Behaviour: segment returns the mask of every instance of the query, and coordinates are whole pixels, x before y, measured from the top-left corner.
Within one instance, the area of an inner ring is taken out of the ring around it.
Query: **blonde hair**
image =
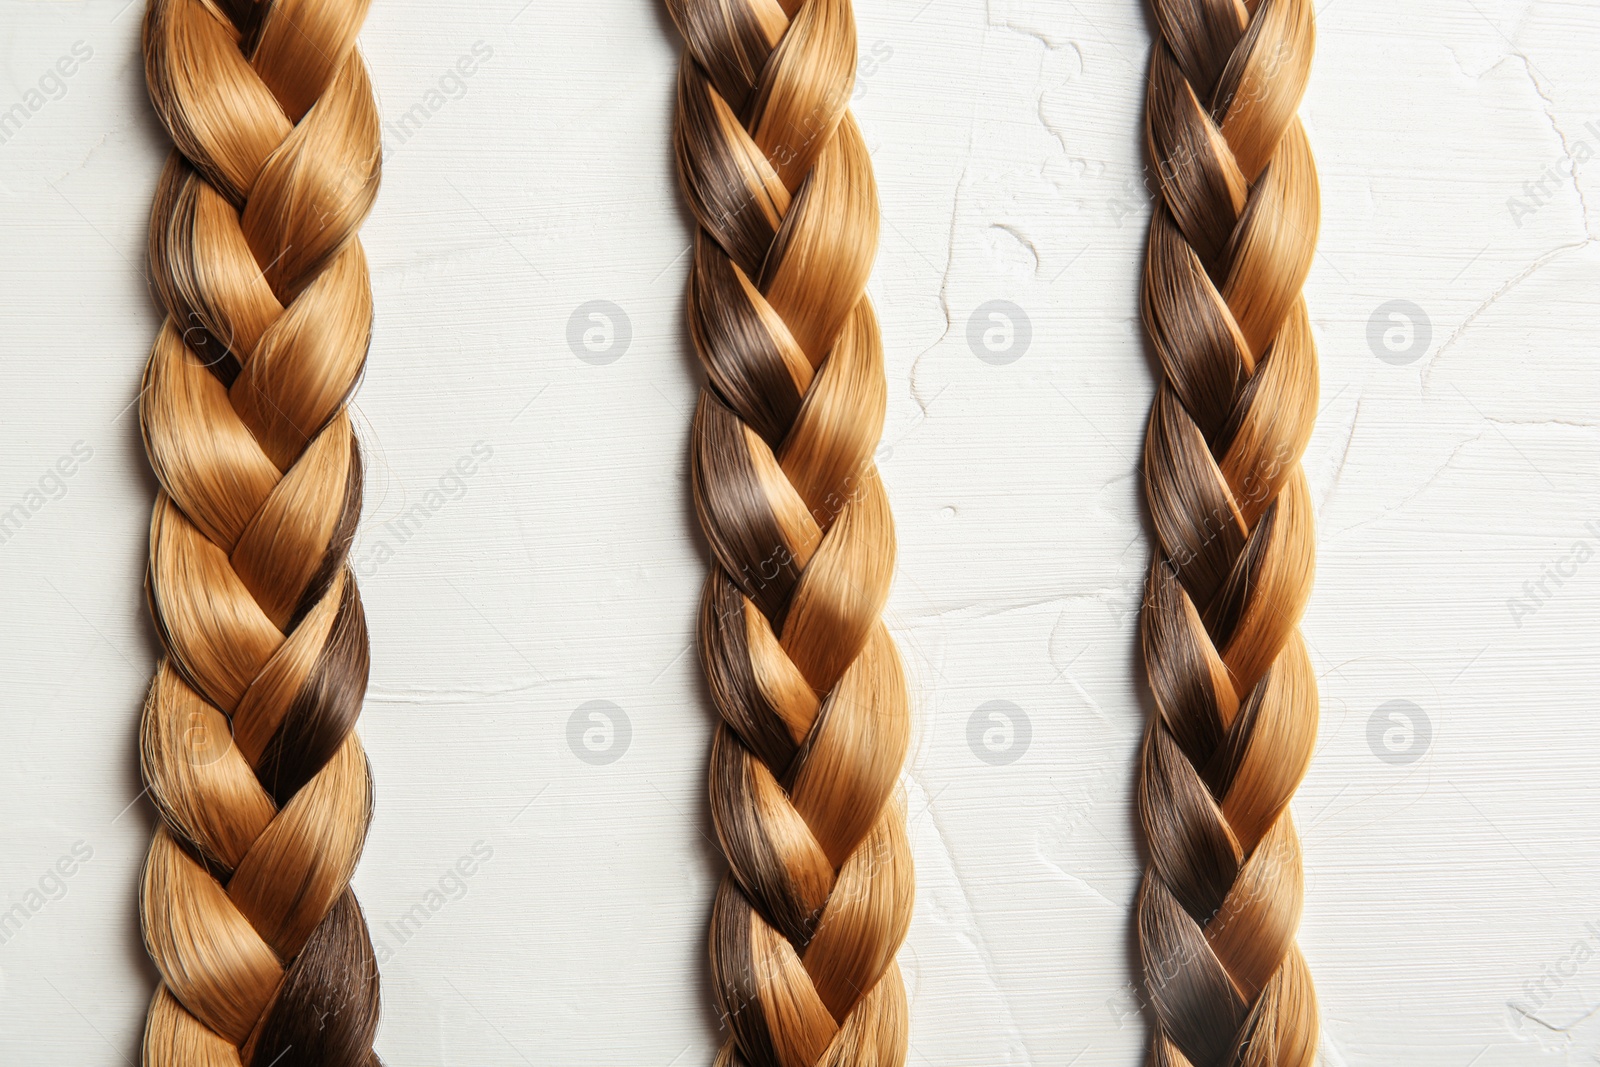
[[[1316,679],[1297,625],[1311,588],[1314,556],[1313,509],[1300,463],[1317,409],[1317,366],[1309,319],[1300,291],[1313,257],[1319,213],[1318,183],[1308,142],[1296,113],[1309,73],[1315,33],[1311,0],[1154,0],[1158,33],[1150,71],[1145,130],[1159,188],[1144,273],[1143,318],[1163,370],[1148,429],[1145,457],[1147,495],[1157,541],[1141,623],[1144,657],[1156,708],[1143,745],[1138,796],[1150,859],[1138,903],[1138,931],[1154,1023],[1151,1065],[1306,1067],[1314,1060],[1318,1023],[1311,978],[1294,939],[1302,906],[1301,848],[1286,807],[1311,758],[1318,717]]]
[[[886,390],[878,325],[864,291],[876,248],[879,215],[869,157],[848,105],[857,58],[853,13],[847,0],[667,0],[687,47],[678,82],[676,150],[681,187],[698,221],[688,299],[690,331],[707,375],[693,426],[693,485],[697,514],[714,556],[698,622],[701,659],[721,718],[713,744],[709,791],[715,828],[730,868],[714,904],[710,948],[715,993],[731,1036],[717,1062],[765,1067],[900,1065],[906,1054],[906,1002],[895,954],[905,935],[913,899],[912,866],[897,785],[909,737],[909,701],[898,655],[880,617],[890,587],[895,547],[889,504],[872,458],[884,417]]]
[[[150,0],[143,40],[150,100],[176,146],[161,176],[151,221],[150,264],[166,318],[146,369],[140,414],[147,453],[160,484],[151,527],[147,598],[163,647],[141,726],[141,770],[161,819],[145,865],[140,903],[144,940],[162,978],[146,1019],[145,1065],[368,1067],[378,1011],[378,977],[365,923],[349,886],[371,818],[371,787],[365,755],[353,729],[367,682],[368,644],[361,604],[346,557],[360,509],[363,468],[345,403],[363,368],[370,333],[371,293],[357,230],[376,196],[380,162],[379,121],[367,71],[353,44],[368,4],[362,0]]]

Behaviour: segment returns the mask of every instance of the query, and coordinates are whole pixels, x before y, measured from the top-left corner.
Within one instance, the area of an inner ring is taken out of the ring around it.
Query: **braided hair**
[[[912,865],[897,785],[909,738],[909,700],[898,654],[880,617],[889,590],[895,550],[892,517],[873,459],[887,400],[879,328],[864,289],[874,257],[879,219],[870,159],[848,106],[857,58],[853,11],[846,0],[667,0],[687,47],[679,75],[675,146],[680,184],[698,222],[688,296],[689,329],[707,376],[693,423],[692,474],[696,511],[713,556],[698,626],[701,660],[721,719],[713,742],[709,792],[715,829],[730,868],[714,901],[710,947],[715,995],[731,1035],[717,1062],[723,1066],[901,1065],[906,1055],[906,1001],[895,955],[906,933],[913,899]]]
[[[354,727],[368,678],[368,638],[360,599],[346,558],[361,504],[363,466],[345,403],[363,369],[370,336],[371,296],[365,257],[355,234],[376,196],[381,158],[378,114],[367,71],[354,46],[367,0],[149,0],[143,40],[149,96],[175,147],[160,178],[151,224],[150,257],[156,293],[167,314],[147,366],[140,410],[145,448],[160,485],[151,525],[147,594],[163,650],[140,727],[142,772],[161,818],[144,869],[140,907],[145,944],[162,978],[146,1019],[145,1067],[369,1067],[378,1013],[378,976],[364,919],[349,886],[371,817],[370,772]]]
[[[1296,112],[1308,78],[1315,33],[1311,0],[1153,0],[1158,39],[1149,72],[1145,135],[1159,190],[1149,235],[1142,296],[1142,316],[1163,370],[1148,428],[1145,456],[1147,495],[1157,540],[1141,622],[1144,657],[1156,707],[1142,747],[1138,799],[1150,859],[1138,901],[1138,934],[1155,1026],[1149,1063],[1161,1067],[1310,1067],[1319,1023],[1311,979],[1295,940],[1303,898],[1300,845],[1286,807],[1311,758],[1318,717],[1317,681],[1297,626],[1313,582],[1313,509],[1300,462],[1315,418],[1318,388],[1315,348],[1301,289],[1313,256],[1319,216],[1318,184],[1309,144]]]

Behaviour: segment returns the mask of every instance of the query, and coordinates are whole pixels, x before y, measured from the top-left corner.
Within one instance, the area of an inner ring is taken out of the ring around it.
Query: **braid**
[[[145,1067],[370,1067],[378,1010],[378,977],[365,923],[349,886],[371,818],[371,787],[366,759],[354,729],[368,678],[368,640],[361,604],[346,558],[361,504],[362,467],[345,402],[365,364],[372,300],[357,230],[377,194],[380,159],[379,122],[366,68],[353,46],[367,0],[151,0],[143,33],[151,102],[176,146],[161,176],[152,216],[150,259],[166,318],[146,368],[141,414],[146,450],[160,485],[151,525],[147,598],[165,652],[151,687],[141,727],[142,772],[161,819],[144,870],[140,907],[145,943],[163,979],[149,1011],[143,1054]]]
[[[693,484],[697,513],[714,555],[699,622],[700,655],[721,718],[711,752],[710,795],[714,824],[729,867],[714,904],[710,948],[715,994],[732,1035],[717,1062],[724,1067],[899,1066],[906,1055],[906,1002],[895,954],[906,933],[913,897],[912,866],[897,785],[909,738],[909,704],[899,658],[880,616],[889,591],[895,546],[887,498],[872,458],[883,423],[886,391],[878,326],[864,289],[877,245],[878,212],[868,153],[848,109],[856,58],[855,27],[847,0],[667,0],[687,47],[678,83],[676,150],[681,185],[698,221],[688,299],[690,330],[707,375],[693,426]]]
[[[1144,656],[1156,707],[1141,754],[1139,803],[1150,856],[1138,904],[1138,931],[1155,1024],[1150,1064],[1161,1067],[1310,1067],[1319,1025],[1311,980],[1295,939],[1302,903],[1301,851],[1286,805],[1308,767],[1319,715],[1315,676],[1297,626],[1311,587],[1314,551],[1312,507],[1300,461],[1316,414],[1317,366],[1309,319],[1300,291],[1312,258],[1319,213],[1318,185],[1309,145],[1296,113],[1308,77],[1314,34],[1311,0],[1154,0],[1158,33],[1150,74],[1145,131],[1161,189],[1149,236],[1143,291],[1143,317],[1163,369],[1145,441],[1147,489],[1157,544],[1141,623]]]

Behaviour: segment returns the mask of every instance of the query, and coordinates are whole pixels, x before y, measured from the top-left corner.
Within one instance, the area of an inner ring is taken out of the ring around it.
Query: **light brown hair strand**
[[[148,1014],[143,1054],[146,1067],[372,1067],[379,980],[365,924],[349,885],[371,818],[371,782],[355,725],[368,679],[368,642],[361,602],[346,557],[360,510],[363,466],[345,404],[364,366],[373,314],[365,259],[356,233],[377,192],[381,156],[376,102],[354,39],[368,8],[365,0],[150,0],[142,38],[151,100],[175,147],[159,182],[149,238],[154,288],[167,315],[145,371],[140,414],[147,455],[161,485],[151,524],[147,594],[163,651],[140,727],[142,772],[161,820],[144,869],[140,911],[145,943],[162,979]]]

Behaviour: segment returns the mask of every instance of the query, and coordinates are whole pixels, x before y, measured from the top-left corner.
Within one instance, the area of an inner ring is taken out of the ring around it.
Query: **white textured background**
[[[681,319],[689,229],[672,174],[669,132],[678,38],[653,0],[458,4],[382,0],[361,37],[389,123],[420,104],[421,128],[388,130],[383,190],[364,232],[376,292],[377,332],[356,408],[369,463],[367,513],[355,556],[372,630],[372,684],[362,723],[380,801],[356,887],[387,962],[379,1049],[390,1065],[706,1064],[720,1040],[702,959],[710,896],[720,872],[703,795],[711,717],[689,642],[706,557],[688,503],[686,440],[697,378]],[[1321,993],[1326,1065],[1572,1065],[1600,1063],[1600,717],[1596,709],[1600,571],[1599,221],[1600,11],[1590,0],[1324,0],[1317,60],[1303,114],[1321,165],[1325,224],[1307,294],[1321,350],[1323,411],[1305,461],[1319,508],[1319,580],[1304,628],[1323,685],[1324,719],[1315,761],[1294,808],[1307,850],[1307,904],[1300,939]],[[906,779],[920,895],[904,954],[916,1064],[1138,1065],[1146,1033],[1131,986],[1130,906],[1140,869],[1129,797],[1144,706],[1133,634],[1147,550],[1135,471],[1153,379],[1135,313],[1147,212],[1138,131],[1150,27],[1135,0],[861,0],[858,116],[876,162],[885,222],[872,290],[886,334],[890,396],[882,464],[902,544],[890,617],[914,679],[918,721]],[[26,109],[0,145],[0,506],[29,512],[0,545],[0,907],[44,901],[0,946],[0,1060],[9,1065],[133,1063],[154,975],[138,941],[133,890],[154,815],[139,793],[134,729],[156,649],[140,586],[153,485],[130,406],[158,320],[142,274],[149,203],[167,146],[147,104],[138,49],[139,1],[0,2],[0,105]],[[1031,340],[1004,365],[979,360],[967,339],[974,310],[994,299],[1024,308]],[[968,742],[973,713],[997,699],[1025,714],[1032,738],[1012,763],[992,766]],[[618,305],[631,336],[604,365],[576,358],[567,320],[591,299]],[[621,709],[609,764],[580,761],[568,740],[569,717],[593,699]],[[459,484],[447,472],[480,441],[493,455]],[[467,80],[448,75],[477,42],[492,53]],[[77,45],[93,54],[58,84],[47,73]],[[459,884],[447,872],[475,847],[493,855]],[[445,898],[403,942],[389,924]],[[416,504],[429,515],[407,538],[387,526]],[[91,857],[59,882],[48,872],[76,846]]]

